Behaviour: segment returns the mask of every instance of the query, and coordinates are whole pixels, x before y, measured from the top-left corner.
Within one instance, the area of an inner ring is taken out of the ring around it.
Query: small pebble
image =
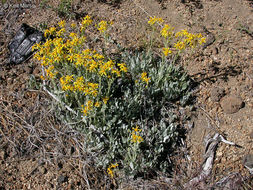
[[[68,177],[66,176],[60,175],[57,180],[58,183],[63,183],[68,181]]]
[[[253,139],[253,131],[252,131],[249,136],[250,136],[251,139]]]

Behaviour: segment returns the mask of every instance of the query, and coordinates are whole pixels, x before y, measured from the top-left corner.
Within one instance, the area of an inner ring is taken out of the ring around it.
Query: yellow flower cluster
[[[73,79],[74,81],[73,75],[69,76],[69,75],[64,76],[66,77],[62,77],[60,78],[60,82],[62,89],[62,90],[66,91],[70,90],[68,91],[73,91],[74,89],[73,84],[72,86]]]
[[[72,76],[66,75],[68,76],[62,77],[60,79],[60,83],[63,91],[64,91],[83,92],[86,96],[90,95],[94,97],[95,97],[99,94],[98,93],[99,84],[95,83],[87,82],[85,81],[83,76],[77,77],[75,81],[72,74]]]
[[[198,44],[200,45],[204,44],[206,39],[201,35],[203,34],[197,33],[199,34],[194,34],[190,33],[185,29],[186,30],[182,30],[176,33],[175,36],[176,38],[180,38],[180,41],[176,42],[174,46],[175,48],[180,50],[185,48],[187,45],[191,47],[191,48],[195,48]]]
[[[51,78],[55,78],[55,77],[58,73],[59,72],[55,71],[55,69],[53,65],[49,66],[46,70],[45,68],[46,74],[47,76]]]
[[[166,39],[170,39],[174,34],[174,27],[172,27],[167,24],[166,23],[160,32],[161,36],[165,38]]]
[[[88,112],[92,110],[94,102],[90,100],[87,101],[85,107],[84,105],[80,106],[82,107],[82,112],[86,117],[88,114]]]
[[[145,72],[144,71],[141,75],[141,80],[147,84],[148,85],[151,79],[152,78],[148,78],[147,75],[147,73]]]
[[[186,49],[188,47],[194,48],[198,46],[199,45],[203,45],[201,44],[205,43],[206,38],[203,37],[200,33],[196,34],[189,33],[187,30],[182,30],[176,33],[174,32],[174,28],[167,24],[164,24],[161,30],[160,31],[160,35],[164,38],[165,42],[165,48],[162,49],[162,52],[167,58],[168,54],[171,54],[173,49],[179,51]],[[164,20],[155,16],[154,17],[150,17],[148,24],[153,27],[156,23],[160,25],[161,24],[165,21]],[[172,40],[172,44],[168,44],[171,42]]]
[[[112,169],[116,168],[117,166],[118,168],[118,164],[112,164],[107,168],[107,172],[110,176],[112,179],[114,177],[114,173]]]
[[[164,22],[165,21],[161,18],[157,18],[155,15],[154,17],[150,17],[149,22],[148,20],[148,24],[150,24],[152,26],[156,23],[160,24]]]
[[[101,33],[105,33],[107,30],[109,26],[113,24],[112,22],[103,21],[99,22],[98,26],[97,27],[97,28]]]
[[[105,97],[101,100],[103,100],[104,104],[108,104],[107,103],[109,99],[108,97]]]
[[[139,129],[139,126],[134,127],[136,128],[132,128],[132,142],[135,143],[139,143],[143,141],[143,139],[139,134],[141,131],[141,129]]]
[[[60,20],[62,21],[58,22],[58,25],[62,28],[64,28],[66,24],[66,21],[64,20]]]
[[[90,16],[88,15],[85,17],[84,17],[81,23],[81,31],[85,31],[86,28],[92,24],[92,20]]]
[[[107,103],[109,99],[108,97],[104,97],[103,99],[102,97],[102,101],[97,101],[88,100],[85,105],[81,105],[82,109],[81,109],[84,116],[87,116],[89,113],[91,111],[95,108],[93,107],[97,108],[101,107],[102,102],[105,104],[107,104]]]
[[[90,48],[85,49],[85,39],[84,32],[86,28],[92,24],[92,20],[90,16],[86,16],[82,20],[80,27],[79,27],[74,23],[72,23],[70,28],[67,28],[65,20],[60,21],[56,27],[51,27],[44,32],[45,37],[53,36],[53,38],[47,38],[44,44],[39,43],[33,46],[33,50],[38,50],[34,56],[41,64],[45,69],[46,75],[42,77],[45,80],[52,80],[56,84],[60,86],[63,91],[71,93],[76,93],[77,96],[85,96],[86,101],[81,110],[85,116],[94,108],[99,108],[103,104],[107,104],[109,97],[107,90],[103,86],[104,83],[109,84],[116,78],[121,76],[128,71],[127,67],[125,63],[118,63],[105,57],[95,50],[89,49]],[[110,22],[102,21],[98,24],[97,28],[101,33],[105,33],[108,28],[112,23]]]
[[[103,55],[99,54],[95,50],[87,49],[80,51],[80,47],[83,47],[85,40],[85,36],[78,37],[78,33],[72,32],[67,36],[65,35],[66,40],[61,37],[56,37],[53,39],[47,39],[43,45],[37,44],[32,48],[38,50],[34,57],[38,59],[44,67],[49,67],[54,64],[54,68],[58,68],[60,65],[64,66],[63,64],[67,65],[72,64],[75,66],[81,66],[85,69],[90,72],[98,73],[100,76],[104,76],[110,78],[112,78],[113,75],[117,77],[121,76],[121,73],[127,72],[126,64],[122,63],[117,64],[111,60],[106,60]],[[53,27],[45,31],[45,36],[51,35],[59,32]],[[88,15],[83,21],[83,26],[87,26],[90,22]],[[65,22],[61,21],[58,25],[65,26]],[[63,31],[64,27],[59,31]],[[54,75],[50,74],[49,77]]]
[[[165,56],[165,57],[169,56],[167,55],[172,53],[173,52],[169,49],[171,48],[163,48],[163,53]]]
[[[119,66],[121,71],[125,73],[128,71],[127,68],[126,64],[124,63],[118,63],[117,65]]]

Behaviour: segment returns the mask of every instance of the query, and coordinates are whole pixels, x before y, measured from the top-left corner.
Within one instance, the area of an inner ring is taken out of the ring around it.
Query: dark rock
[[[60,161],[57,165],[58,165],[58,168],[59,170],[63,168],[63,165]]]
[[[43,35],[43,33],[31,27],[24,23],[23,23],[20,28],[17,32],[13,39],[11,41],[8,46],[8,48],[10,51],[10,62],[18,64],[30,58],[33,52],[32,51],[32,46],[36,43],[38,43],[44,40]]]
[[[60,175],[57,180],[58,183],[63,183],[68,181],[68,177],[63,175]]]
[[[225,89],[224,88],[220,88],[216,87],[212,89],[211,92],[211,100],[215,102],[219,102],[221,98],[225,95]]]
[[[75,152],[75,148],[72,146],[69,151],[70,156],[71,155]]]
[[[230,96],[223,98],[223,100],[221,102],[221,106],[224,112],[228,114],[232,114],[238,112],[244,105],[244,103],[240,97],[234,96]]]

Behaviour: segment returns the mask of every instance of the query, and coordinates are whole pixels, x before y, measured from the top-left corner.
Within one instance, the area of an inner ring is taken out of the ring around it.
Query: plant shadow
[[[205,81],[214,83],[216,81],[220,79],[226,82],[229,80],[229,77],[236,76],[240,75],[242,73],[242,69],[241,66],[235,65],[237,66],[228,66],[221,68],[220,69],[219,64],[221,63],[215,62],[209,66],[209,68],[201,72],[196,73],[191,76],[194,80],[195,81],[200,84],[201,83]]]

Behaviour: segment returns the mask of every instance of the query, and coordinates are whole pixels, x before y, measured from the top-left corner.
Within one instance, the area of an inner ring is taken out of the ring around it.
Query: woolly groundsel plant
[[[160,56],[155,56],[152,52],[153,33],[150,38],[150,48],[141,52],[131,52],[120,48],[120,59],[116,61],[112,59],[102,51],[89,48],[86,38],[88,34],[87,30],[93,27],[100,33],[106,43],[111,42],[110,33],[111,22],[103,21],[95,25],[90,16],[86,16],[79,26],[75,24],[68,24],[64,21],[60,21],[57,26],[45,30],[46,41],[42,44],[37,44],[32,48],[37,51],[34,57],[40,62],[46,74],[41,76],[46,86],[60,101],[58,105],[59,112],[56,112],[60,119],[86,134],[86,142],[87,152],[94,155],[97,165],[107,169],[109,177],[122,176],[137,176],[145,172],[160,171],[168,171],[170,165],[169,158],[171,150],[176,144],[178,137],[178,125],[175,121],[177,116],[173,113],[175,100],[185,103],[189,99],[191,82],[188,76],[175,62],[176,58],[187,48],[195,48],[206,41],[201,34],[192,34],[185,30],[175,32],[173,27],[166,24],[161,27],[164,21],[160,18],[152,17],[148,22],[153,31],[158,30],[165,46],[160,50]],[[75,114],[65,109],[64,105],[74,110]]]

